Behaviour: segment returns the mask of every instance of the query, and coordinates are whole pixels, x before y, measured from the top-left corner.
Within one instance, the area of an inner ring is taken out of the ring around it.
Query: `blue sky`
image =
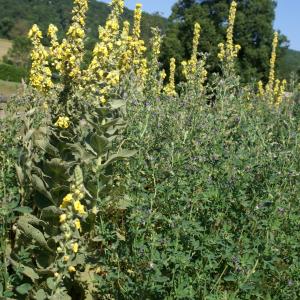
[[[276,20],[274,25],[275,29],[279,29],[282,33],[286,35],[290,41],[290,49],[300,50],[300,19],[299,15],[300,9],[300,0],[277,0],[278,5],[276,11]],[[136,3],[143,3],[143,10],[151,13],[154,12],[161,12],[166,17],[170,15],[172,5],[177,1],[175,0],[125,0],[125,3],[128,8],[133,9]],[[100,0],[107,3],[111,0]]]

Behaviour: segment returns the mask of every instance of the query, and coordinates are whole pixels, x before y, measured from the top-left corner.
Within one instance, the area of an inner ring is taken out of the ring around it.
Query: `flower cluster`
[[[182,62],[182,69],[183,74],[189,85],[192,88],[197,92],[201,93],[204,89],[204,84],[207,78],[207,71],[205,67],[206,62],[204,58],[202,60],[198,60],[198,49],[200,37],[201,29],[200,24],[196,23],[195,22],[194,31],[193,44],[191,57],[190,60]]]
[[[170,68],[169,83],[165,86],[164,91],[168,96],[175,96],[177,95],[176,91],[175,80],[176,62],[175,58],[171,58],[170,61]]]
[[[129,74],[134,74],[136,79],[139,83],[138,85],[143,91],[149,73],[148,66],[148,62],[145,56],[146,49],[144,41],[141,38],[141,23],[142,13],[141,4],[137,4],[134,14],[134,20],[132,34],[130,31],[130,22],[124,22],[122,31],[119,21],[124,9],[124,0],[112,0],[110,5],[112,10],[104,26],[99,26],[99,39],[94,48],[92,58],[90,63],[86,69],[82,69],[82,63],[84,52],[84,46],[86,15],[88,7],[88,0],[73,0],[74,4],[71,23],[66,33],[66,37],[60,42],[57,36],[58,28],[52,24],[49,25],[47,34],[50,40],[50,46],[48,52],[41,44],[42,34],[35,25],[30,33],[35,47],[32,53],[33,66],[31,72],[31,85],[35,88],[42,91],[48,91],[53,85],[51,78],[52,74],[48,65],[48,59],[53,68],[57,71],[59,81],[57,87],[66,91],[70,91],[75,88],[80,90],[81,93],[92,94],[95,106],[105,105],[108,100],[117,93],[120,87],[121,80],[126,78]],[[56,124],[64,128],[67,126],[60,121]]]
[[[42,33],[39,28],[35,23],[28,34],[29,39],[30,38],[33,45],[33,49],[31,53],[32,66],[30,72],[30,82],[31,86],[41,92],[47,92],[54,86],[51,79],[52,75],[48,62],[48,53],[45,48],[42,44],[41,41],[43,37]]]
[[[264,88],[264,86],[262,81],[258,81],[258,91],[260,96],[265,98],[271,103],[275,104],[276,108],[277,107],[281,104],[284,94],[287,82],[284,80],[280,81],[279,79],[276,79],[275,72],[275,68],[277,55],[278,39],[278,32],[275,32],[272,44],[272,51],[270,61],[270,66],[269,77],[268,82]]]
[[[58,128],[66,129],[68,128],[70,124],[70,120],[69,117],[59,117],[55,124],[55,126],[60,127]]]
[[[219,58],[221,62],[226,62],[232,64],[235,58],[237,57],[241,47],[239,44],[235,45],[233,41],[234,26],[235,22],[237,7],[237,3],[236,1],[232,1],[230,8],[228,24],[227,31],[226,40],[226,44],[222,43],[219,44],[219,51],[218,58]]]
[[[130,48],[132,52],[132,57],[133,61],[134,71],[136,73],[138,80],[139,78],[142,84],[144,83],[148,73],[147,62],[146,58],[144,56],[146,49],[144,42],[140,37],[141,33],[141,28],[142,6],[141,4],[137,4],[134,13],[134,17],[133,36]]]
[[[194,32],[193,43],[191,59],[188,62],[184,61],[182,63],[183,70],[183,74],[187,80],[190,77],[188,76],[193,76],[196,72],[197,59],[199,42],[200,39],[201,27],[199,23],[195,23],[194,28]]]
[[[57,250],[62,256],[64,262],[68,268],[69,272],[75,272],[76,270],[74,265],[72,265],[72,260],[75,256],[79,249],[79,242],[76,238],[82,231],[81,223],[80,219],[86,215],[86,211],[85,207],[81,202],[84,198],[84,189],[83,185],[78,186],[72,185],[71,188],[71,193],[67,194],[64,198],[60,206],[63,212],[60,216],[59,221],[61,225],[60,228],[64,236],[64,240],[60,242],[60,244]]]
[[[50,39],[51,45],[50,52],[53,58],[53,64],[58,72],[63,76],[70,79],[67,83],[74,83],[78,84],[81,74],[81,70],[80,68],[82,61],[84,53],[85,24],[86,15],[88,8],[88,0],[74,0],[74,6],[72,12],[72,19],[71,24],[66,34],[66,38],[62,42],[61,44],[58,43],[56,34],[57,30],[55,26],[51,24],[48,29],[48,35]]]
[[[124,8],[124,1],[120,0],[113,0],[111,4],[112,10],[106,22],[104,27],[100,26],[99,29],[99,41],[94,47],[92,60],[88,67],[84,72],[84,80],[86,87],[96,95],[99,102],[105,104],[112,91],[119,85],[120,79],[120,72],[119,68],[120,56],[120,52],[122,44],[120,37],[120,29],[119,20]]]

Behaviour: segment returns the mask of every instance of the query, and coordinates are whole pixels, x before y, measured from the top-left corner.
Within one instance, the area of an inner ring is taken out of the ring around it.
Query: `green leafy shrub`
[[[21,82],[22,79],[26,79],[28,75],[28,72],[23,68],[8,64],[6,64],[2,63],[1,65],[0,63],[0,79],[2,80],[14,82]]]

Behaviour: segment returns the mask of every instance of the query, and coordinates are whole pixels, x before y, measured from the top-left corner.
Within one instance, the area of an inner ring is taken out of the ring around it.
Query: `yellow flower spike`
[[[262,81],[259,81],[258,84],[258,88],[259,94],[260,96],[264,96],[265,93],[264,88]]]
[[[278,107],[282,101],[285,89],[286,82],[284,79],[281,83],[280,80],[276,79],[275,72],[275,68],[277,55],[278,39],[279,35],[278,32],[274,32],[274,36],[272,44],[272,51],[270,61],[270,66],[269,77],[268,82],[264,89],[262,82],[258,83],[259,92],[260,96],[266,96],[266,100]]]
[[[170,72],[169,81],[168,85],[164,88],[165,93],[169,96],[174,96],[176,95],[175,86],[175,76],[176,66],[176,62],[175,58],[171,58],[170,61]]]
[[[270,90],[274,90],[273,89],[275,78],[275,68],[277,53],[276,55],[278,44],[278,32],[275,32],[274,35],[272,46],[272,52],[270,62],[270,67],[269,78],[268,87]]]
[[[64,223],[66,221],[67,217],[67,215],[66,214],[62,214],[62,216],[61,214],[59,219],[60,223]]]
[[[67,255],[66,254],[63,258],[64,262],[67,262],[68,261],[70,257]]]
[[[68,270],[71,274],[72,273],[76,272],[76,268],[73,266],[69,266]]]
[[[77,242],[73,244],[72,245],[72,251],[75,253],[79,252],[78,251],[79,246]]]
[[[33,47],[31,54],[31,59],[32,63],[30,71],[30,75],[29,77],[31,86],[37,90],[41,92],[46,93],[54,86],[51,80],[52,75],[51,71],[48,66],[48,53],[45,48],[41,43],[42,37],[42,33],[39,28],[36,24],[34,24],[28,34],[28,36],[31,40]]]
[[[195,23],[194,28],[193,46],[191,58],[190,62],[191,68],[192,73],[194,74],[196,71],[197,58],[198,50],[199,43],[200,37],[201,28],[199,23]]]
[[[133,32],[133,36],[135,40],[139,40],[140,39],[141,31],[141,25],[142,9],[142,5],[140,4],[136,4],[136,7],[134,11],[134,23]]]
[[[286,87],[287,83],[287,81],[286,80],[282,80],[281,84],[280,85],[277,97],[277,99],[275,99],[275,105],[278,107],[282,102]]]
[[[235,20],[236,19],[237,3],[236,1],[232,1],[231,4],[229,14],[228,25],[226,35],[226,44],[221,43],[218,45],[219,49],[218,57],[221,62],[225,61],[228,63],[232,63],[237,56],[242,46],[238,45],[234,45],[233,37]]]
[[[160,72],[160,76],[162,80],[165,80],[166,76],[166,72],[167,71],[163,70]]]
[[[53,27],[49,28],[48,33],[51,39],[51,43],[52,47],[50,49],[53,55],[53,63],[55,67],[60,73],[63,76],[73,80],[70,82],[76,82],[79,78],[81,74],[80,66],[82,62],[84,51],[85,23],[86,15],[88,7],[88,0],[74,0],[74,4],[72,12],[72,18],[71,23],[67,31],[66,36],[63,40],[61,44],[57,44],[56,31]]]

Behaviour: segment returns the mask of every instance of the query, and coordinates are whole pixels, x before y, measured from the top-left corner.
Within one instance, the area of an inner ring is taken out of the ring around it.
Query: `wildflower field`
[[[299,87],[292,81],[278,80],[275,67],[279,33],[274,33],[273,47],[269,63],[268,82],[242,83],[235,69],[241,47],[234,42],[234,23],[238,5],[232,0],[228,18],[226,40],[219,45],[220,72],[212,73],[206,59],[211,53],[198,53],[201,42],[201,24],[195,23],[190,60],[180,62],[171,57],[169,69],[164,70],[159,60],[162,38],[159,29],[153,28],[149,49],[141,38],[142,5],[136,4],[133,24],[123,20],[124,0],[112,0],[110,14],[104,27],[99,26],[99,41],[95,44],[92,57],[86,57],[85,51],[87,0],[74,0],[71,23],[63,39],[59,40],[57,26],[50,24],[47,32],[41,32],[37,24],[28,32],[32,45],[30,78],[23,91],[9,101],[0,125],[0,299],[72,300],[115,299],[205,299],[209,300],[250,299],[299,299],[300,291],[300,118]],[[176,72],[179,68],[184,80],[177,82]],[[46,47],[43,42],[47,36],[51,45]]]

